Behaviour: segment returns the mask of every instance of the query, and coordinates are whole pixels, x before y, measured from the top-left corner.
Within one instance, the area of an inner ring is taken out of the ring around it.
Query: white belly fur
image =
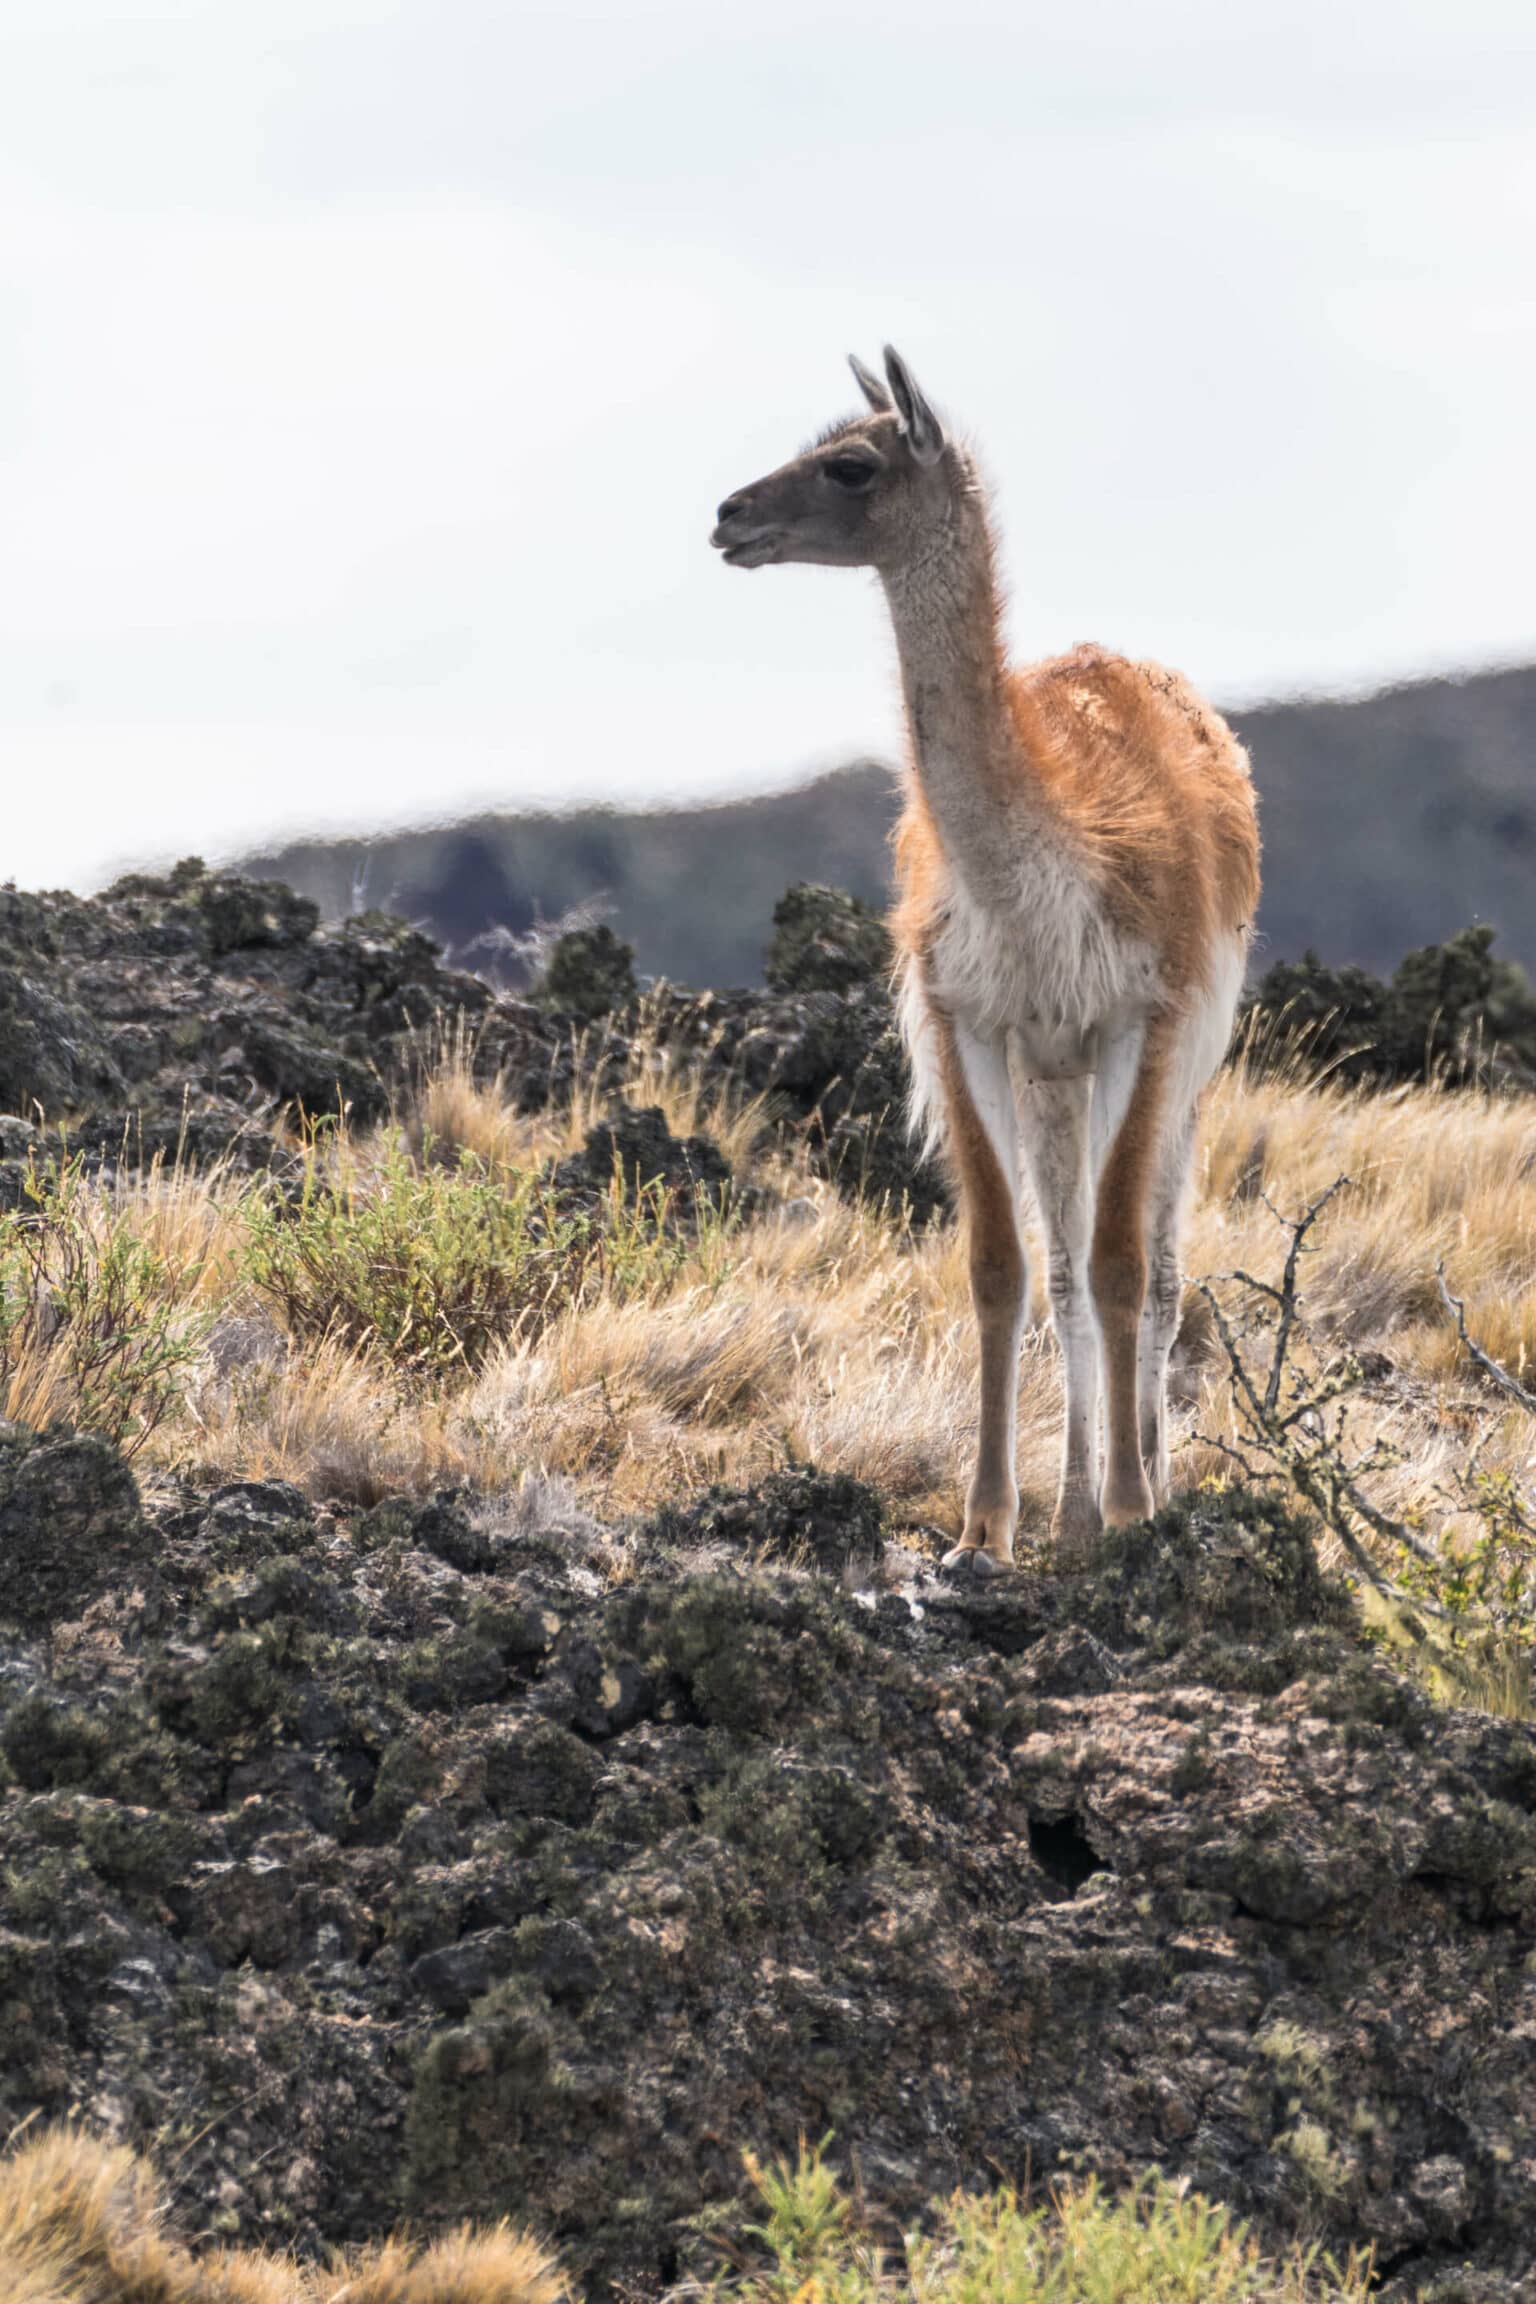
[[[1079,876],[1042,867],[1005,915],[979,905],[956,882],[932,954],[932,986],[942,1005],[980,1037],[1014,1036],[1019,1060],[1041,1078],[1060,1078],[1095,1069],[1100,1036],[1123,1029],[1156,1004],[1163,990],[1156,956],[1146,943],[1116,934],[1093,893]]]
[[[979,905],[958,881],[953,881],[931,955],[929,982],[940,1006],[980,1041],[1006,1046],[1015,1084],[1098,1074],[1108,1052],[1138,1038],[1142,1022],[1165,996],[1158,960],[1149,944],[1117,934],[1086,882],[1039,858],[1007,913]],[[1208,988],[1197,994],[1178,1041],[1167,1117],[1188,1109],[1225,1054],[1246,959],[1246,938],[1224,939]],[[942,1135],[942,1111],[925,987],[916,964],[907,964],[899,1010],[913,1068],[913,1122],[932,1148]]]

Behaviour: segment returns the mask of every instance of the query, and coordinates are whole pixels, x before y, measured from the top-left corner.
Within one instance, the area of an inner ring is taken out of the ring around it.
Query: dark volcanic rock
[[[278,1156],[271,1128],[280,1107],[374,1121],[447,1033],[461,1028],[485,1077],[500,1076],[522,1110],[538,1110],[582,1083],[620,1098],[639,1029],[682,1062],[764,1099],[765,1126],[802,1139],[818,1167],[844,1190],[883,1198],[921,1222],[950,1203],[946,1180],[908,1139],[905,1064],[892,1013],[886,933],[874,913],[834,890],[792,889],[782,903],[771,968],[779,990],[719,994],[658,987],[639,1019],[626,951],[603,929],[565,939],[536,1002],[497,995],[483,979],[445,966],[435,944],[405,921],[376,912],[321,926],[312,904],[278,882],[251,881],[188,861],[163,876],[132,874],[95,899],[0,889],[0,1206],[23,1196],[29,1153],[57,1149],[57,1134],[19,1135],[39,1114],[95,1165],[140,1164],[158,1155],[258,1169]],[[654,1142],[655,1120],[619,1108],[576,1162],[586,1188],[606,1190],[615,1157],[644,1173],[713,1190],[727,1180],[714,1146]]]
[[[859,1562],[869,1567],[877,1563],[884,1549],[883,1508],[878,1493],[849,1474],[824,1474],[809,1466],[772,1474],[746,1491],[717,1487],[689,1507],[663,1510],[653,1527],[653,1540],[666,1547],[725,1545],[746,1552],[811,1565],[834,1575]]]
[[[685,1208],[692,1209],[700,1197],[719,1207],[733,1185],[730,1166],[711,1139],[697,1134],[682,1139],[672,1134],[659,1107],[624,1107],[588,1130],[582,1151],[558,1164],[554,1183],[563,1193],[597,1197],[607,1193],[617,1176],[631,1199],[658,1185]]]
[[[22,1114],[37,1106],[47,1110],[74,1107],[120,1098],[126,1084],[99,1025],[81,1008],[65,1002],[16,967],[0,964],[0,1106]]]
[[[58,1483],[56,1558],[90,1559],[74,1591],[0,1642],[0,2118],[88,2110],[144,2142],[174,2123],[189,2137],[179,2181],[239,2235],[306,2247],[376,2234],[397,2218],[528,2217],[557,2240],[593,2295],[649,2295],[700,2257],[691,2218],[740,2188],[739,2152],[833,2129],[878,2207],[907,2222],[934,2191],[1084,2164],[1115,2178],[1156,2163],[1236,2205],[1272,2241],[1374,2242],[1396,2298],[1465,2262],[1489,2299],[1522,2295],[1536,2228],[1536,1731],[1432,1706],[1359,1642],[1345,1597],[1318,1573],[1306,1533],[1271,1505],[1237,1498],[1167,1513],[1077,1577],[845,1591],[879,1543],[878,1502],[855,1484],[794,1471],[632,1533],[629,1578],[608,1587],[570,1550],[497,1531],[463,1495],[332,1522],[281,1483],[244,1483],[150,1513],[154,1561],[90,1498],[132,1491],[105,1463],[82,1506]]]
[[[390,1081],[414,1060],[421,1034],[441,1015],[482,1016],[492,998],[483,982],[444,968],[434,945],[406,923],[376,914],[322,929],[314,905],[284,885],[210,872],[191,858],[167,875],[130,875],[94,900],[0,889],[0,1108],[69,1125],[70,1144],[96,1158],[142,1160],[162,1151],[204,1160],[234,1148],[243,1166],[259,1165],[271,1145],[260,1123],[285,1101],[319,1114],[347,1105],[359,1119],[377,1117],[387,1106]]]
[[[770,1120],[804,1141],[816,1166],[850,1196],[864,1194],[885,1200],[921,1225],[953,1204],[945,1173],[913,1140],[907,1126],[907,1071],[890,993],[883,981],[841,992],[823,990],[790,994],[659,990],[649,1002],[649,1027],[668,1048],[765,1099]]]
[[[92,1436],[64,1431],[42,1435],[21,1424],[0,1423],[0,1620],[38,1632],[57,1620],[77,1618],[102,1590],[148,1566],[156,1549],[153,1534],[144,1523],[134,1476],[109,1443]]]

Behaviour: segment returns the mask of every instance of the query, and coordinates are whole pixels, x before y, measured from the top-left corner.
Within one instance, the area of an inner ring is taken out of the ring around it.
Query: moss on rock
[[[628,1534],[629,1580],[607,1589],[561,1545],[487,1538],[472,1498],[386,1507],[325,1536],[296,1492],[258,1485],[164,1500],[143,1516],[155,1557],[115,1559],[90,1619],[0,1641],[2,2116],[55,2115],[111,2097],[130,2135],[184,2124],[188,2190],[220,2201],[225,2229],[313,2246],[374,2235],[397,2217],[530,2216],[556,2239],[593,2299],[648,2292],[709,2262],[694,2219],[739,2192],[741,2140],[771,2151],[836,2125],[881,2209],[900,2221],[991,2165],[1188,2174],[1281,2240],[1298,2229],[1394,2252],[1462,2246],[1514,2296],[1536,2210],[1524,2028],[1531,2022],[1536,1736],[1513,1725],[1426,1710],[1359,1641],[1346,1599],[1318,1573],[1307,1528],[1254,1499],[1195,1499],[1119,1543],[1087,1573],[967,1591],[924,1576],[903,1590],[872,1590],[879,1502],[857,1486],[797,1470]],[[1291,2035],[1308,2043],[1304,2089],[1272,2053]],[[155,1607],[126,1609],[151,1573]]]
[[[94,1597],[127,1575],[148,1570],[156,1547],[144,1520],[133,1474],[111,1444],[89,1434],[62,1431],[40,1434],[25,1425],[0,1422],[0,1617],[33,1632],[80,1614]]]

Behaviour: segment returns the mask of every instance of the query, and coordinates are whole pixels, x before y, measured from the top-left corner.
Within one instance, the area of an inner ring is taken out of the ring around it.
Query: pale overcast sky
[[[1031,655],[1089,637],[1175,662],[1228,702],[1535,656],[1536,12],[1527,0],[1097,0],[984,8],[683,5],[535,9],[482,0],[181,0],[174,8],[15,0],[0,22],[0,728],[6,796],[0,878],[91,885],[124,861],[224,853],[302,829],[357,829],[595,796],[630,804],[781,784],[840,757],[899,746],[890,652],[871,580],[830,571],[726,572],[706,549],[713,505],[853,402],[843,354],[893,338],[981,453],[999,491],[1016,644]]]

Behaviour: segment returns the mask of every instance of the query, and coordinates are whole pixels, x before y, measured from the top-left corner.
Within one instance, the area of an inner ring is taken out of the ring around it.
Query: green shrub
[[[418,1168],[401,1146],[391,1146],[379,1166],[363,1169],[345,1146],[328,1147],[321,1138],[307,1160],[302,1194],[295,1205],[267,1196],[253,1198],[247,1209],[247,1275],[295,1337],[311,1342],[330,1334],[352,1345],[378,1350],[401,1369],[428,1377],[479,1364],[494,1344],[579,1286],[592,1249],[590,1223],[566,1216],[532,1173],[513,1170],[490,1171],[469,1153],[447,1168],[428,1161]]]
[[[536,994],[540,1003],[589,1023],[629,1006],[639,995],[633,965],[634,949],[604,923],[593,927],[569,930],[555,941]]]
[[[59,1419],[100,1434],[131,1457],[181,1402],[204,1322],[185,1308],[186,1279],[101,1188],[86,1180],[80,1158],[61,1157],[29,1169],[20,1206],[0,1212],[0,1407],[38,1427]]]
[[[1010,2187],[980,2198],[957,2194],[938,2210],[933,2233],[907,2239],[904,2266],[894,2265],[862,2236],[856,2212],[818,2151],[801,2144],[797,2160],[765,2168],[749,2157],[747,2165],[765,2212],[745,2234],[769,2261],[716,2285],[711,2294],[753,2304],[1008,2304],[1358,2304],[1369,2294],[1369,2265],[1356,2257],[1342,2268],[1315,2250],[1295,2252],[1284,2261],[1266,2260],[1247,2227],[1197,2193],[1155,2175],[1116,2196],[1092,2181],[1058,2189],[1040,2206],[1026,2207]]]
[[[327,1146],[322,1138],[312,1147],[297,1203],[259,1195],[247,1205],[246,1275],[294,1336],[311,1342],[327,1335],[382,1354],[404,1373],[432,1379],[479,1366],[494,1346],[516,1333],[527,1333],[589,1287],[621,1296],[667,1275],[686,1252],[669,1223],[669,1196],[657,1186],[627,1192],[618,1177],[601,1208],[572,1207],[548,1179],[531,1170],[488,1165],[468,1150],[444,1165],[427,1142],[419,1165],[398,1141],[366,1168],[345,1144]]]
[[[841,992],[871,984],[884,985],[894,960],[889,933],[880,912],[847,891],[803,882],[788,888],[773,907],[773,933],[766,957],[765,979],[771,989],[785,994],[827,990]]]

